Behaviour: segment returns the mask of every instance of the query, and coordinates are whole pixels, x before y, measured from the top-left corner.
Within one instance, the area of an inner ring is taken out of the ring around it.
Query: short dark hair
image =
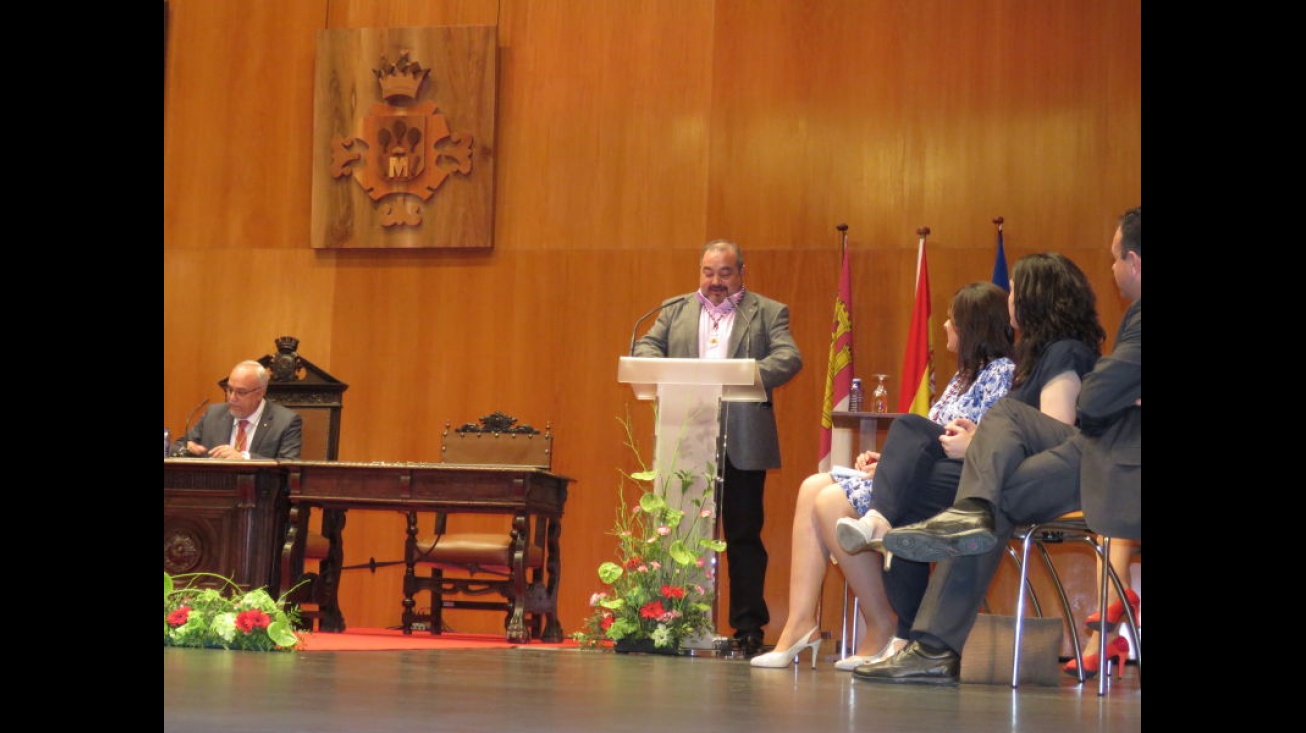
[[[1119,226],[1121,233],[1121,250],[1120,255],[1122,260],[1129,251],[1134,251],[1141,259],[1141,204],[1125,212],[1119,219]]]
[[[702,250],[700,259],[710,251],[718,250],[723,251],[731,251],[735,256],[735,263],[736,267],[742,267],[744,263],[744,256],[741,248],[736,242],[726,239],[715,239],[705,244]]]

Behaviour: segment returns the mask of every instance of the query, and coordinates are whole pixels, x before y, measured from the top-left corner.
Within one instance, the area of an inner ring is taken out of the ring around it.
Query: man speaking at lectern
[[[792,379],[802,369],[802,357],[790,333],[788,306],[744,289],[744,256],[737,243],[719,238],[704,245],[700,263],[700,285],[696,292],[665,300],[655,323],[633,348],[633,357],[726,359],[756,359],[766,394],[766,402],[731,402],[726,411],[726,450],[720,511],[728,564],[730,596],[729,621],[740,649],[747,657],[762,652],[763,628],[769,621],[769,612],[763,594],[768,555],[760,537],[764,519],[763,492],[767,469],[781,468],[777,426],[772,404],[772,390]]]

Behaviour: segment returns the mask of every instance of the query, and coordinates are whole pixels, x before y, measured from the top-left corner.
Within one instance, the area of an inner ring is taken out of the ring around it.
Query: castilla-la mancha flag
[[[902,413],[915,413],[926,417],[933,402],[934,387],[934,377],[929,283],[926,253],[926,237],[920,236],[918,251],[915,297],[903,367],[903,388],[900,395],[898,411]]]
[[[829,471],[831,467],[832,433],[832,412],[848,410],[849,394],[854,371],[853,356],[852,302],[847,247],[843,252],[838,293],[835,300],[833,321],[821,421],[821,430],[818,472]]]

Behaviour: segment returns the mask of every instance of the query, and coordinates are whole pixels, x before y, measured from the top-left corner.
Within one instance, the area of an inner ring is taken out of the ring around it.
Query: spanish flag
[[[903,388],[900,395],[898,412],[915,413],[926,417],[933,402],[934,388],[934,378],[930,297],[926,252],[926,236],[929,231],[927,227],[917,231],[920,235],[918,250],[915,296],[907,347],[903,364]]]
[[[819,462],[818,471],[827,471],[831,469],[832,433],[832,414],[834,410],[847,411],[850,389],[854,371],[853,356],[852,304],[847,245],[844,245],[838,291],[834,305],[834,312],[822,411]]]

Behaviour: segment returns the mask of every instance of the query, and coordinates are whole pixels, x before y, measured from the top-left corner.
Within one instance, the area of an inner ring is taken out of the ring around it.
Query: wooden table
[[[463,513],[513,514],[516,524],[523,525],[541,517],[548,523],[545,566],[547,594],[551,604],[541,639],[550,643],[564,640],[556,612],[556,600],[560,571],[560,545],[561,519],[571,479],[542,469],[519,466],[477,466],[437,463],[368,463],[283,461],[279,464],[287,471],[290,511],[281,567],[282,589],[290,589],[304,572],[304,549],[312,508],[323,509],[322,531],[329,543],[328,560],[319,568],[325,589],[321,627],[324,631],[344,631],[345,625],[337,600],[345,512],[354,509]],[[525,563],[527,535],[519,532],[513,552],[517,589],[508,623],[507,640],[517,644],[531,641],[526,619]],[[410,523],[408,545],[414,544],[416,529]],[[406,590],[405,610],[413,606],[411,593]],[[407,558],[407,574],[413,571],[411,558]]]
[[[166,458],[164,464],[164,571],[174,575],[204,572],[223,576],[247,588],[263,587],[273,593],[279,586],[278,549],[284,537],[287,508],[284,471],[273,460],[231,461],[201,458],[189,459]],[[199,584],[214,587],[220,582],[201,580]]]
[[[834,411],[831,416],[832,420],[832,462],[837,465],[852,466],[857,455],[866,451],[877,451],[878,434],[881,430],[887,431],[892,422],[904,413],[885,413]],[[856,441],[852,440],[856,431]]]

